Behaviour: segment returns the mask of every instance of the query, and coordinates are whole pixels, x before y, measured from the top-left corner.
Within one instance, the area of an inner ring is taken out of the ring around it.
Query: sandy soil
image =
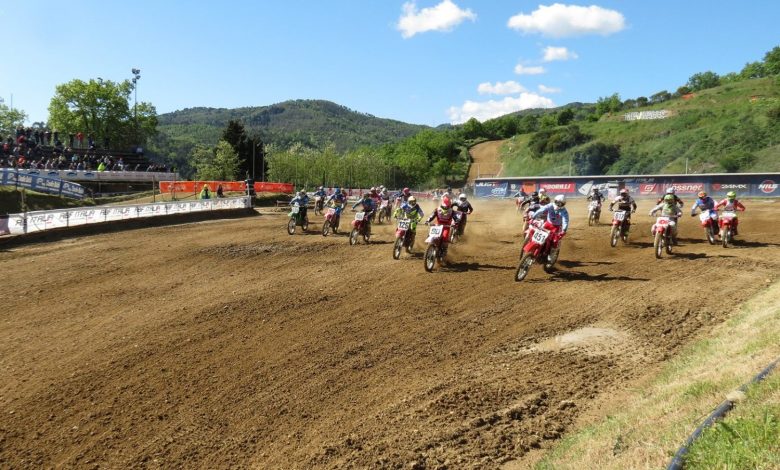
[[[503,139],[498,141],[489,141],[478,144],[469,149],[472,158],[472,162],[467,179],[468,183],[473,183],[477,177],[483,177],[500,176],[502,171],[502,164],[499,158],[501,146],[506,142]]]
[[[451,248],[446,266],[426,274],[421,256],[423,236],[418,236],[417,253],[392,260],[392,228],[377,225],[371,245],[349,246],[345,235],[287,234],[285,214],[268,212],[255,217],[130,230],[0,249],[5,285],[0,295],[0,468],[44,467],[357,468],[499,468],[562,437],[594,398],[614,393],[676,353],[687,342],[728,317],[730,311],[780,272],[778,204],[748,200],[738,245],[728,249],[706,244],[694,218],[685,217],[681,229],[682,243],[672,256],[656,261],[650,248],[648,203],[641,203],[630,245],[609,248],[608,225],[587,227],[584,203],[570,203],[574,219],[555,274],[546,274],[536,265],[525,282],[513,282],[519,250],[519,220],[512,201],[478,201],[463,242]],[[319,229],[321,218],[312,216],[312,229]]]

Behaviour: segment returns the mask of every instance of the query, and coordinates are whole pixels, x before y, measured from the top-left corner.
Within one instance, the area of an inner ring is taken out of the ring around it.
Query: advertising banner
[[[57,170],[35,169],[18,169],[19,173],[46,177],[50,178],[77,181],[150,181],[173,180],[177,179],[177,173],[136,171],[105,171],[101,172],[88,170]]]
[[[219,210],[239,209],[251,207],[250,197],[237,197],[183,202],[143,204],[123,206],[106,206],[102,207],[30,212],[22,214],[12,214],[0,219],[0,234],[10,234],[14,235],[89,224],[186,213]]]
[[[484,182],[478,182],[475,186],[475,194],[477,197],[496,198],[501,198],[508,197],[508,189],[509,183],[496,181],[486,181]]]
[[[0,169],[0,185],[13,186],[31,190],[43,193],[58,195],[76,199],[83,199],[85,194],[84,188],[79,184],[56,178],[52,178],[35,173],[28,173],[7,168]]]
[[[541,182],[539,187],[545,189],[547,193],[559,194],[560,193],[574,193],[576,189],[574,181],[556,182]]]
[[[167,193],[179,192],[184,193],[199,193],[204,185],[208,185],[211,192],[215,192],[220,184],[225,192],[246,192],[246,183],[237,181],[162,181],[159,183],[160,193]],[[293,183],[258,182],[254,182],[255,193],[263,192],[267,192],[291,194],[294,190]]]

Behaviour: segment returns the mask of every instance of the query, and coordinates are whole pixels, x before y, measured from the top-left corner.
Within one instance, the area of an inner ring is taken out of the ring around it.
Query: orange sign
[[[246,192],[246,182],[226,181],[160,181],[160,193],[170,193],[174,192],[191,193],[196,193],[200,191],[204,185],[208,185],[210,191],[215,193],[220,184],[224,192]],[[265,192],[284,193],[291,194],[294,190],[293,184],[289,183],[259,182],[254,182],[255,192]]]

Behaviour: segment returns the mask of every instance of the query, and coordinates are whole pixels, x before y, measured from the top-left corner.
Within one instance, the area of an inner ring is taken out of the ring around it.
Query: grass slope
[[[762,79],[746,80],[698,92],[688,99],[677,98],[663,103],[636,109],[636,111],[669,110],[674,115],[666,119],[626,122],[622,121],[624,112],[604,116],[597,122],[575,121],[583,132],[593,137],[589,142],[564,151],[533,157],[527,145],[530,135],[516,136],[514,150],[502,149],[506,176],[537,175],[567,175],[572,157],[595,142],[620,145],[621,158],[607,169],[606,174],[653,173],[684,173],[687,160],[689,173],[699,173],[728,171],[721,160],[729,156],[738,159],[738,171],[780,171],[780,117],[776,113],[780,113],[780,78],[771,77]],[[576,175],[576,165],[572,171]]]

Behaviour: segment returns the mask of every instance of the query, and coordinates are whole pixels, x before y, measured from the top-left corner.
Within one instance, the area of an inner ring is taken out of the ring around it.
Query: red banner
[[[685,182],[687,183],[675,183],[664,185],[664,190],[670,188],[674,188],[676,193],[685,194],[696,194],[699,192],[704,190],[704,183],[699,182],[695,182],[691,183]]]
[[[159,184],[161,193],[170,193],[174,192],[191,193],[196,193],[200,192],[203,186],[207,184],[211,192],[216,192],[218,187],[221,185],[224,192],[246,192],[246,186],[245,182],[227,181],[161,181]],[[254,182],[255,192],[267,192],[291,194],[295,189],[292,183]]]
[[[543,188],[549,193],[575,193],[575,182],[551,182],[549,183],[541,183],[539,188]]]

